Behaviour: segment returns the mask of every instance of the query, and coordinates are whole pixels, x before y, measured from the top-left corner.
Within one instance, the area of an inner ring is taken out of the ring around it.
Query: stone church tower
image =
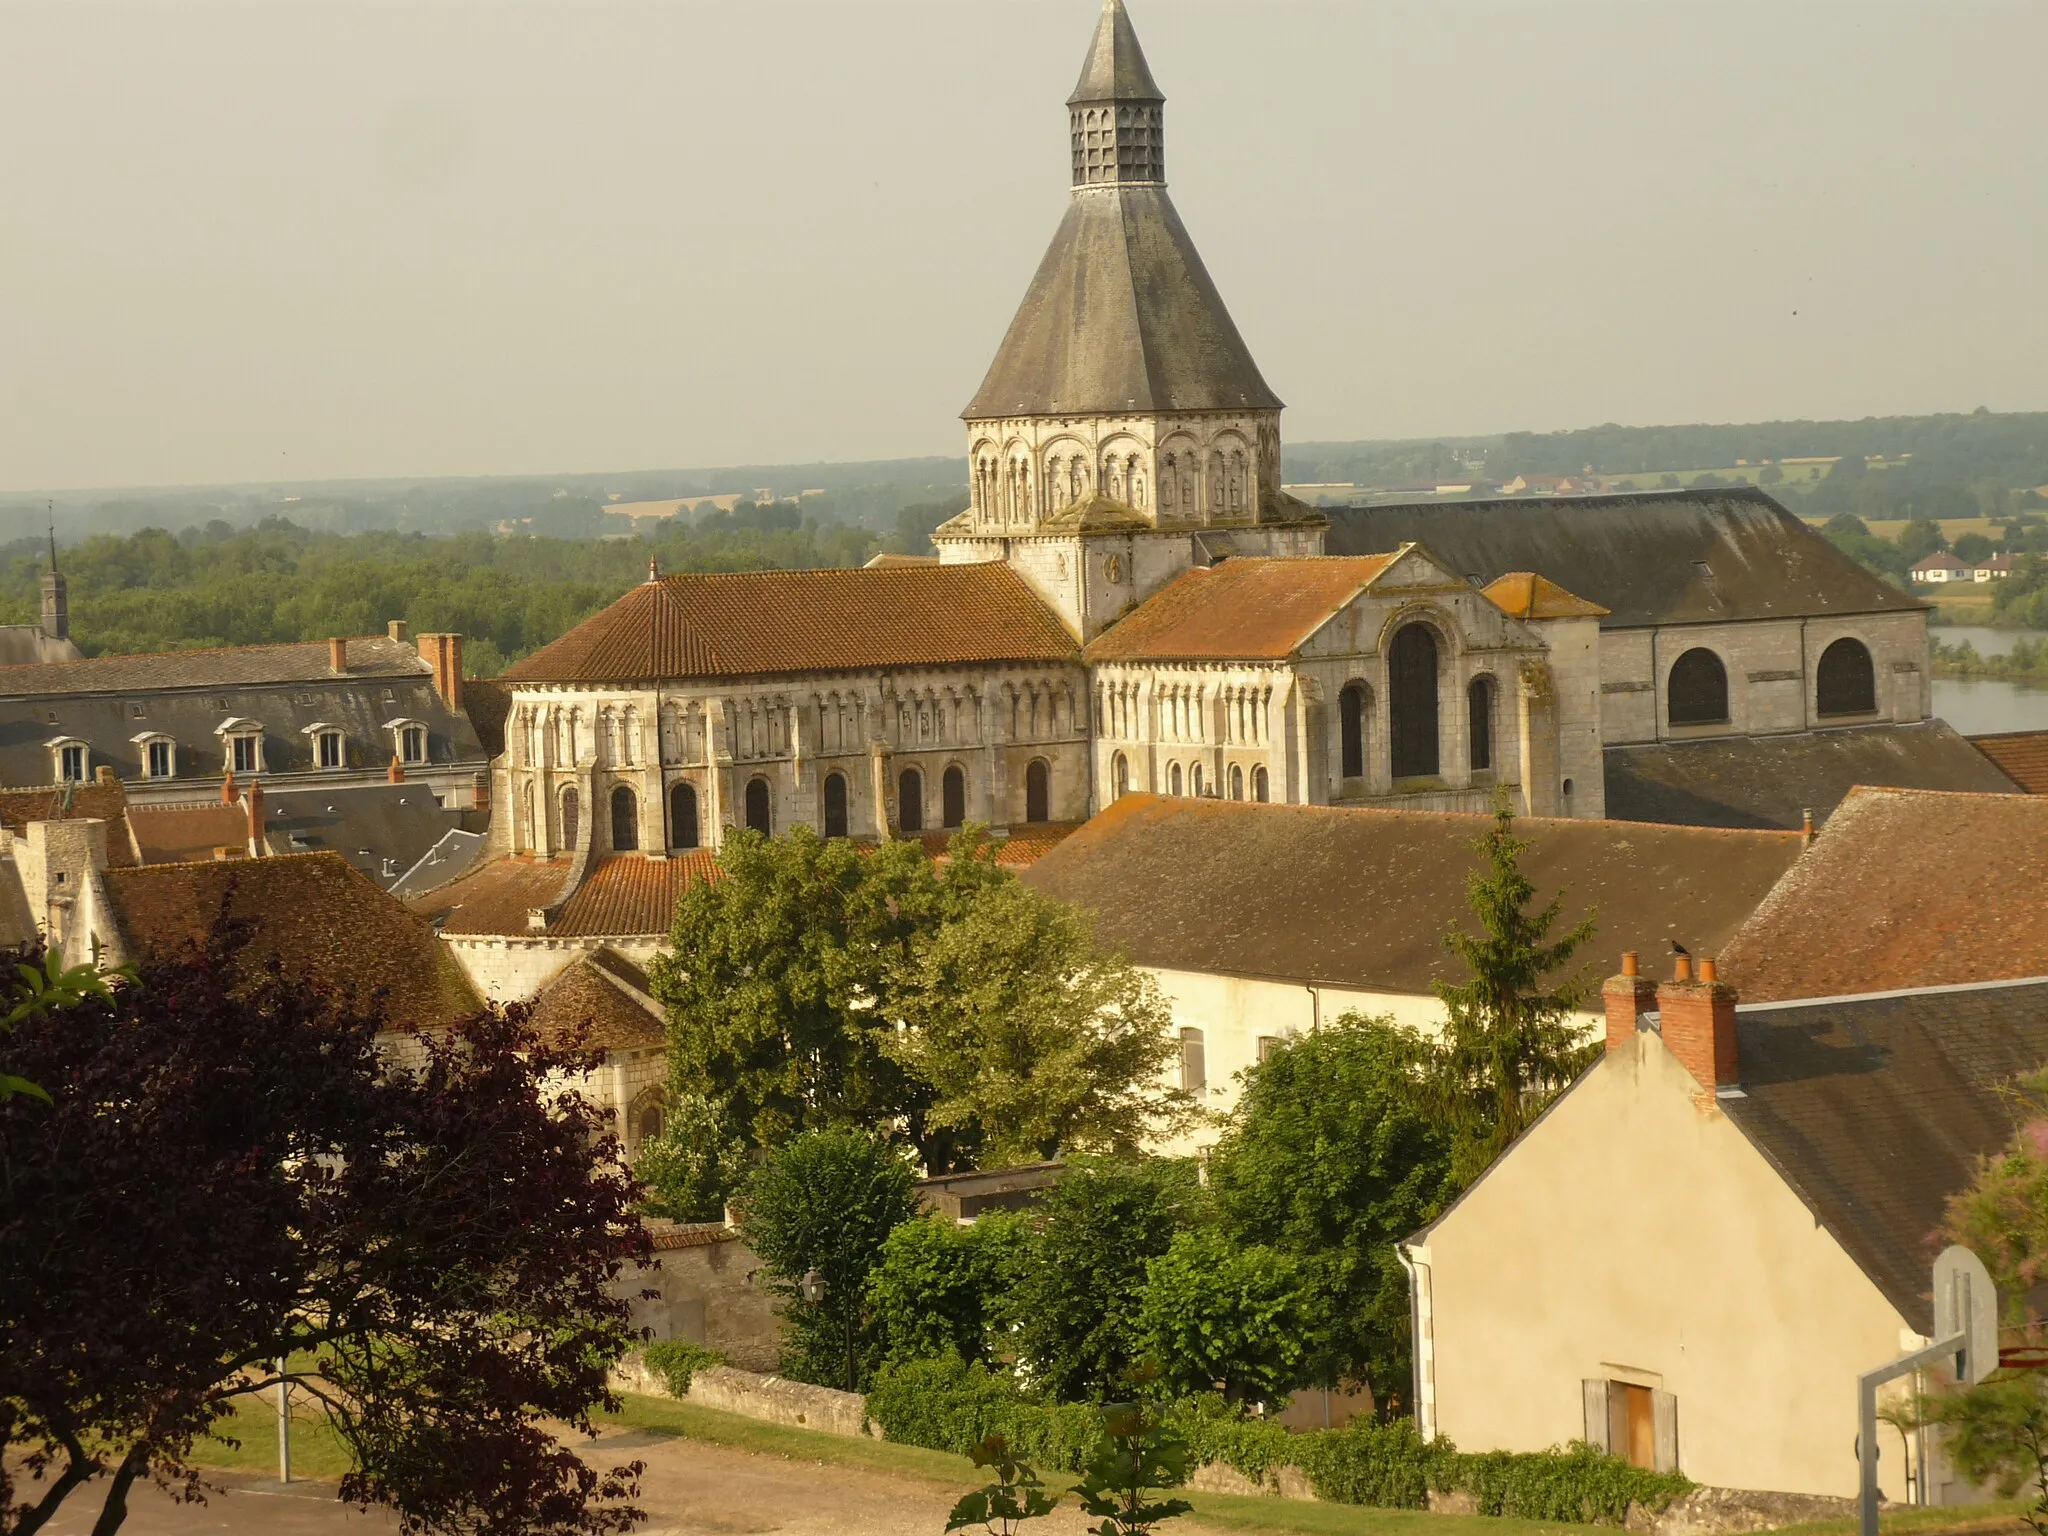
[[[1085,642],[1181,572],[1235,554],[1321,554],[1324,518],[1281,490],[1279,401],[1261,376],[1166,192],[1163,96],[1152,78],[1122,0],[1107,0],[1077,87],[1069,99],[1072,194],[1068,210],[977,394],[963,413],[969,436],[972,505],[933,536],[945,563],[1004,560],[1019,570]]]

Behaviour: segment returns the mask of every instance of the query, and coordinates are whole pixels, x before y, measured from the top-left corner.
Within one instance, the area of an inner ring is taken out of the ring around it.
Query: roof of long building
[[[1863,569],[1760,490],[1736,488],[1538,499],[1520,498],[1325,508],[1331,524],[1324,546],[1328,554],[1370,554],[1419,540],[1455,570],[1484,585],[1512,571],[1536,572],[1582,599],[1608,609],[1602,628],[1912,611],[1928,605]]]
[[[1189,569],[1103,633],[1086,649],[1089,662],[1177,659],[1285,659],[1293,655],[1334,614],[1399,558],[1398,552],[1347,558],[1233,558],[1219,565]]]
[[[1968,737],[1971,744],[2020,787],[2029,793],[2048,795],[2048,731],[2023,731]]]
[[[2048,798],[2018,794],[1976,794],[1865,787],[1854,790],[1840,805],[1812,846],[1734,935],[1721,958],[1722,974],[1750,1001],[1829,996],[2048,975]]]
[[[1474,843],[1492,824],[1486,815],[1265,804],[1131,794],[1117,801],[1022,873],[1027,884],[1094,913],[1098,938],[1139,965],[1367,990],[1427,994],[1434,979],[1464,980],[1443,941],[1452,923],[1471,929],[1465,878],[1478,867]],[[1661,954],[1673,938],[1702,953],[1713,953],[1801,855],[1798,834],[1524,817],[1515,830],[1531,842],[1521,866],[1543,896],[1563,893],[1565,925],[1593,911],[1598,926],[1586,959],[1597,967],[1626,949]]]
[[[1006,564],[980,564],[674,575],[641,584],[560,638],[512,666],[503,675],[505,682],[620,683],[676,678],[758,676],[928,665],[1078,660],[1078,646],[1051,608]]]
[[[206,689],[431,675],[431,668],[411,645],[382,635],[350,637],[345,641],[347,670],[340,674],[331,669],[329,644],[324,640],[102,656],[82,660],[0,667],[0,699],[30,696],[146,692],[176,689]]]

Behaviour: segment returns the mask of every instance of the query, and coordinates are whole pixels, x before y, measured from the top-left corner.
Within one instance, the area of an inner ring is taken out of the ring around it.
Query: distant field
[[[1975,533],[1997,540],[2002,534],[2007,520],[1978,517],[1965,519],[1941,519],[1936,523],[1951,544],[1964,534]],[[1865,525],[1872,535],[1896,542],[1908,524],[1908,520],[1898,519],[1865,520]],[[1823,517],[1808,517],[1803,520],[1817,528],[1824,526],[1828,519]]]

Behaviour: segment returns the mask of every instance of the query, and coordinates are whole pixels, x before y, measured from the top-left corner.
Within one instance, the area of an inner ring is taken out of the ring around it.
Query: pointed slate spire
[[[1105,0],[1102,15],[1077,87],[1068,100],[1069,106],[1107,102],[1163,102],[1165,98],[1154,82],[1122,0]]]

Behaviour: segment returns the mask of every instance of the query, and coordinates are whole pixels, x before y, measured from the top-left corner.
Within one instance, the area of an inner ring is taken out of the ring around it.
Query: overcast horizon
[[[0,24],[0,490],[559,473],[961,455],[959,422],[1067,199],[1064,109],[1100,0],[876,0],[876,4],[226,5],[6,4]],[[2033,68],[2048,46],[2048,8],[2036,5],[1467,0],[1365,6],[1345,0],[1130,0],[1132,17],[1165,94],[1171,191],[1264,375],[1285,401],[1288,441],[1467,436],[1521,429],[2048,408],[2039,344],[2048,310],[2033,258],[2048,245],[2048,141],[2032,120]]]

